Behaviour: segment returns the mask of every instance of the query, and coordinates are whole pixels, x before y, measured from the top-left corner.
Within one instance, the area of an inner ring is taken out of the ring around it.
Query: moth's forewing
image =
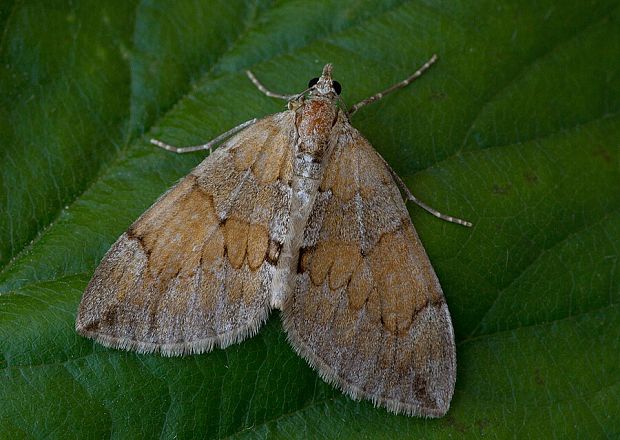
[[[171,355],[209,351],[214,345],[225,346],[256,332],[269,313],[271,282],[286,230],[290,201],[289,181],[292,171],[289,146],[294,125],[292,112],[284,112],[266,118],[241,132],[205,160],[184,179],[164,195],[121,236],[102,260],[84,294],[79,309],[76,324],[77,331],[108,346]]]
[[[327,380],[337,385],[353,397],[368,399],[397,413],[437,417],[446,414],[453,392],[456,374],[455,344],[450,317],[440,285],[410,219],[399,191],[384,163],[366,140],[345,121],[341,127],[336,148],[326,169],[317,199],[306,229],[296,283],[283,308],[284,325],[293,346]]]

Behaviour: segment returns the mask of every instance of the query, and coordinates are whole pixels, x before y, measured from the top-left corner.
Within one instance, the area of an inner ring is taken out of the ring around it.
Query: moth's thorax
[[[328,149],[329,142],[334,124],[337,121],[338,109],[333,100],[328,97],[321,96],[312,97],[303,103],[296,111],[295,125],[296,125],[298,138],[296,148],[296,158],[305,162],[321,165]]]

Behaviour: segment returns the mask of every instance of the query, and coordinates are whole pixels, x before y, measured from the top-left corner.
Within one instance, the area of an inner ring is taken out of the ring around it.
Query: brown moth
[[[282,310],[283,325],[292,346],[325,379],[354,398],[364,398],[395,413],[431,417],[443,416],[448,410],[456,378],[455,344],[450,315],[439,283],[411,221],[401,193],[438,217],[470,227],[469,222],[446,216],[417,200],[370,144],[349,122],[350,116],[361,107],[415,80],[437,59],[435,55],[422,68],[402,82],[359,103],[346,112],[339,104],[340,84],[332,79],[330,63],[299,95],[288,96],[271,93],[248,71],[248,76],[266,95],[288,100],[288,110],[242,124],[204,145],[179,149],[155,140],[154,144],[175,152],[195,151],[223,144],[159,199],[114,243],[96,270],[80,302],[76,325],[78,333],[111,347],[170,356],[204,352],[244,340],[258,331],[273,307]]]

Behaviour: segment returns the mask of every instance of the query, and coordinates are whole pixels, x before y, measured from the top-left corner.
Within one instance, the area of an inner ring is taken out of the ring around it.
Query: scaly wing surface
[[[449,313],[440,285],[411,221],[399,191],[383,161],[359,132],[347,124],[341,133],[329,164],[326,169],[317,199],[306,228],[295,287],[283,307],[284,325],[293,346],[328,381],[334,383],[354,398],[365,398],[394,412],[433,417],[441,416],[447,411],[453,393],[456,371],[454,336]]]
[[[79,307],[76,326],[78,332],[111,347],[174,355],[207,351],[216,345],[226,346],[256,332],[268,315],[272,278],[286,231],[290,204],[291,159],[290,148],[294,125],[292,112],[283,112],[263,119],[233,137],[166,193],[133,224],[114,244],[102,260],[85,292]]]

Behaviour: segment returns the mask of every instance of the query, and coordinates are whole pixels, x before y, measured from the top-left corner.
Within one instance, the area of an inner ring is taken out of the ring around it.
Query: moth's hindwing
[[[284,112],[266,118],[241,132],[205,160],[185,178],[165,194],[122,235],[103,258],[84,294],[79,308],[76,326],[79,333],[112,347],[174,355],[207,351],[215,345],[226,346],[256,332],[268,315],[271,281],[286,231],[290,202],[291,161],[290,146],[294,124],[292,112]]]
[[[306,228],[295,287],[283,306],[284,327],[293,346],[328,381],[334,383],[354,398],[365,398],[396,413],[437,417],[446,413],[453,393],[456,372],[455,347],[450,315],[439,283],[410,219],[400,193],[384,163],[368,142],[347,123],[340,135],[331,159],[326,169],[317,199]]]

